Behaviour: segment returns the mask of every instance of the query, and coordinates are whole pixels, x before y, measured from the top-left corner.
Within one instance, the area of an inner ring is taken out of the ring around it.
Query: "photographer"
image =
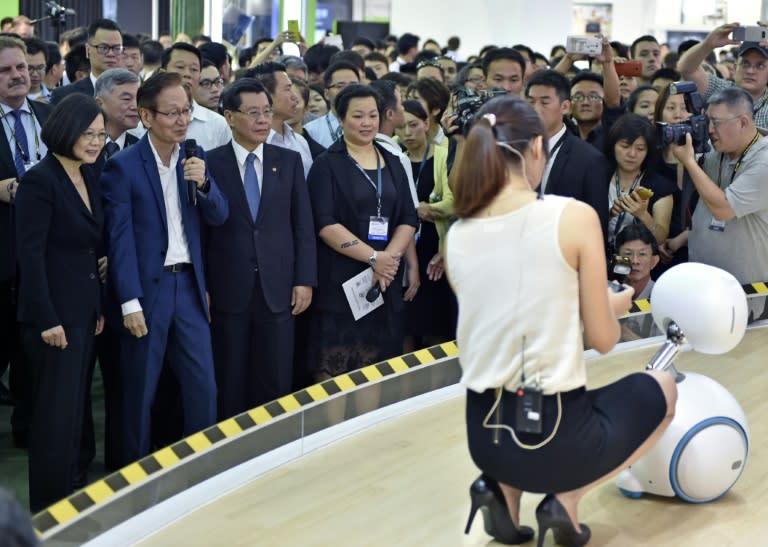
[[[768,51],[762,43],[750,42],[743,42],[737,52],[737,68],[734,76],[735,82],[720,78],[705,71],[702,64],[707,56],[716,48],[741,43],[728,37],[739,26],[737,22],[716,27],[703,41],[692,47],[680,58],[677,67],[684,79],[694,81],[703,97],[706,101],[718,91],[735,86],[745,90],[752,98],[755,125],[762,128],[768,128],[768,64]]]
[[[702,167],[697,163],[690,135],[686,135],[686,144],[682,146],[672,145],[674,155],[689,173],[700,198],[694,212],[688,243],[690,260],[722,268],[734,275],[741,284],[768,279],[768,188],[765,184],[765,174],[768,169],[768,142],[757,129],[753,117],[753,102],[749,93],[737,86],[716,92],[708,101],[709,134],[714,150],[705,154]]]

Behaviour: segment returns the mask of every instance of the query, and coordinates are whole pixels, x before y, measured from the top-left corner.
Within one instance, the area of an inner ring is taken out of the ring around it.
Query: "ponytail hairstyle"
[[[510,170],[521,171],[525,176],[525,166],[523,156],[536,137],[545,137],[545,132],[540,118],[527,102],[518,97],[507,95],[493,99],[481,107],[474,117],[464,148],[461,159],[451,174],[454,197],[454,212],[460,218],[471,217],[490,204],[506,184]],[[548,156],[547,142],[545,138],[544,143],[544,152]]]

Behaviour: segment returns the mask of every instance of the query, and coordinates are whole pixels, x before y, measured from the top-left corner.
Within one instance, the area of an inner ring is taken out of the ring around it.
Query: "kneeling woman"
[[[620,336],[617,318],[629,309],[633,291],[628,287],[616,294],[608,290],[601,229],[595,210],[575,200],[549,195],[537,199],[536,189],[547,160],[544,130],[535,112],[519,98],[503,97],[490,101],[480,111],[467,140],[454,185],[454,213],[461,219],[448,231],[446,252],[447,274],[459,300],[458,344],[461,352],[462,382],[468,389],[466,414],[469,448],[474,461],[484,474],[471,486],[472,506],[469,525],[477,509],[485,507],[486,529],[501,543],[523,543],[533,538],[533,530],[518,523],[522,491],[547,494],[536,510],[540,546],[547,529],[552,529],[559,545],[586,545],[591,531],[577,520],[577,504],[589,489],[617,474],[652,447],[672,419],[676,398],[675,380],[666,372],[635,373],[603,388],[587,391],[581,324],[590,346],[603,353],[612,349]],[[526,420],[515,421],[520,401],[530,402],[541,413],[525,413]]]

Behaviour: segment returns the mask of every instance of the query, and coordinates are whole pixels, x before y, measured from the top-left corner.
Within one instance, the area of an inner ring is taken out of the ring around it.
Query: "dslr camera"
[[[473,117],[480,107],[492,98],[504,95],[507,93],[505,89],[494,88],[478,92],[465,88],[459,88],[455,94],[455,104],[454,111],[456,118],[454,123],[457,127],[456,133],[466,134]]]
[[[704,104],[694,82],[683,81],[670,84],[670,95],[683,94],[686,108],[692,115],[688,120],[678,124],[669,124],[661,122],[656,122],[657,134],[657,146],[662,149],[669,144],[684,145],[686,140],[686,135],[691,134],[695,153],[704,153],[709,151],[708,119],[702,112]]]

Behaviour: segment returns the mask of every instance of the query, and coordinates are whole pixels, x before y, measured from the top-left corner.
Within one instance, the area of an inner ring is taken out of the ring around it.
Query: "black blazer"
[[[16,220],[19,279],[18,320],[42,331],[58,325],[83,327],[92,324],[100,312],[101,290],[97,261],[103,239],[103,214],[96,180],[85,170],[81,170],[88,191],[92,212],[86,206],[58,160],[50,152],[44,159],[25,173],[21,180],[16,199]]]
[[[263,145],[263,175],[260,206],[256,222],[252,220],[232,143],[228,143],[207,153],[207,167],[231,206],[229,217],[223,225],[204,227],[206,275],[212,310],[236,313],[244,311],[250,302],[254,284],[254,268],[258,268],[262,288],[266,302],[272,312],[277,313],[290,309],[293,286],[317,286],[317,264],[313,217],[301,159],[299,153],[268,144]]]
[[[361,211],[356,191],[369,184],[348,154],[344,139],[338,139],[329,149],[314,162],[308,176],[308,182],[314,217],[316,235],[327,225],[341,224],[360,240],[378,251],[386,249],[389,241],[367,240],[370,215],[376,215],[375,200],[371,211]],[[318,289],[312,303],[324,311],[349,312],[349,307],[341,285],[367,268],[366,264],[343,255],[322,242],[318,237]],[[383,214],[389,217],[388,228],[390,241],[396,228],[401,225],[418,226],[418,219],[413,203],[406,173],[400,160],[377,143],[373,143],[382,155],[394,186],[391,207],[387,215],[387,202],[382,200]],[[402,291],[402,276],[404,268],[400,267],[386,294],[385,302],[394,312],[403,310]],[[375,194],[371,191],[370,196],[375,199]],[[387,187],[382,194],[387,195]]]
[[[82,93],[92,97],[94,96],[95,90],[89,74],[88,76],[82,79],[68,85],[55,88],[52,92],[50,100],[51,104],[56,105],[66,96],[72,93]]]
[[[607,233],[609,211],[608,204],[608,181],[610,177],[610,167],[608,161],[595,147],[581,139],[566,129],[563,142],[558,151],[550,172],[545,193],[574,198],[591,205],[599,216],[604,235]]]
[[[0,202],[0,282],[12,278],[15,274],[15,252],[13,244],[13,220],[11,212],[11,207],[8,203]],[[17,175],[14,160],[14,156],[9,142],[4,131],[0,131],[0,180],[16,177]],[[50,105],[36,101],[29,101],[29,105],[38,122],[42,127],[53,109]],[[31,148],[34,143],[29,143]]]

